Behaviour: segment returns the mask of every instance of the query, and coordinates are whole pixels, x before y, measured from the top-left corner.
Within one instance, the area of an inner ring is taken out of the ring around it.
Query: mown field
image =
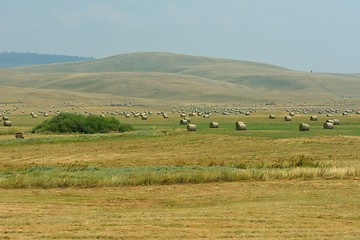
[[[31,118],[28,112],[33,108],[20,109],[11,114],[12,127],[0,127],[0,205],[0,238],[59,238],[97,238],[116,239],[127,238],[196,239],[200,238],[265,239],[358,239],[360,235],[360,181],[360,115],[353,113],[343,116],[341,111],[327,118],[325,113],[296,113],[291,122],[285,122],[283,118],[289,114],[282,109],[270,110],[260,109],[249,116],[230,114],[226,116],[219,113],[207,118],[199,116],[191,117],[191,122],[197,125],[197,132],[188,132],[185,125],[179,125],[179,113],[172,114],[168,106],[169,119],[165,119],[154,110],[147,120],[108,113],[117,111],[130,111],[135,108],[89,107],[86,111],[118,117],[121,122],[132,124],[136,130],[132,132],[88,135],[74,134],[34,134],[28,133],[35,125],[43,121],[45,117]],[[338,118],[341,124],[331,129],[322,129],[324,120]],[[235,131],[235,121],[244,121],[247,126],[247,131]],[[310,124],[310,132],[300,132],[297,128],[302,121]],[[25,139],[15,139],[14,134],[19,131],[25,132]],[[219,123],[219,129],[209,129],[211,120]],[[310,115],[317,115],[319,119],[315,122],[309,121]],[[270,120],[268,114],[276,114],[276,119]],[[137,107],[136,111],[146,111],[146,107]],[[71,112],[71,108],[62,110]]]

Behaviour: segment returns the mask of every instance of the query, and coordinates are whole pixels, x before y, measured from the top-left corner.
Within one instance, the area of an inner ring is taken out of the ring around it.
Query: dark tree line
[[[94,60],[94,58],[90,57],[69,56],[63,55],[38,54],[36,53],[27,53],[7,52],[2,52],[4,53],[0,53],[0,68],[6,68],[11,67],[31,65],[38,64],[45,64],[56,63],[69,62],[89,60]]]

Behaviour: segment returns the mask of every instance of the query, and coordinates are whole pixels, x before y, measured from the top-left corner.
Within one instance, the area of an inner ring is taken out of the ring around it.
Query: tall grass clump
[[[33,166],[33,167],[21,169],[6,169],[0,170],[0,188],[58,188],[75,187],[82,188],[107,187],[154,185],[187,184],[197,184],[217,182],[258,181],[262,181],[282,179],[305,179],[309,180],[314,179],[354,179],[358,180],[360,176],[360,169],[357,167],[338,167],[320,168],[298,167],[284,169],[274,168],[266,168],[260,169],[256,168],[242,169],[227,167],[210,167],[194,166],[180,167],[168,166],[136,167],[102,168],[87,166]]]
[[[52,118],[45,121],[41,123],[32,129],[32,133],[46,132],[61,133],[82,133],[86,134],[103,133],[107,133],[113,131],[117,131],[122,132],[134,130],[131,125],[127,124],[120,123],[117,119],[113,117],[109,118],[105,118],[93,115],[85,116],[72,113],[60,113]]]

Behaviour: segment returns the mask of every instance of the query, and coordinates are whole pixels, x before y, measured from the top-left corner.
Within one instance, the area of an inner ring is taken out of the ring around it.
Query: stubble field
[[[124,238],[196,239],[200,238],[265,239],[358,239],[360,235],[359,169],[360,115],[353,113],[343,116],[339,113],[333,113],[331,117],[314,113],[296,113],[288,123],[282,118],[289,113],[279,109],[272,111],[262,109],[248,116],[231,114],[227,115],[215,114],[209,118],[199,116],[191,117],[191,122],[197,125],[197,132],[186,132],[186,126],[179,124],[180,118],[178,112],[165,119],[154,111],[147,120],[115,114],[120,121],[133,124],[136,132],[84,135],[70,134],[64,135],[42,134],[31,134],[27,131],[46,118],[40,116],[34,120],[28,113],[31,109],[25,109],[24,113],[15,112],[10,115],[13,127],[0,127],[0,193],[0,238],[56,238],[60,239],[93,238],[119,239]],[[323,129],[322,124],[328,119],[338,118],[341,123],[333,129]],[[247,131],[235,131],[235,121],[244,121],[247,126]],[[310,132],[300,132],[297,125],[302,122],[310,123]],[[25,132],[25,139],[15,139],[14,134],[19,131]],[[209,129],[211,120],[219,123],[219,129]],[[88,110],[100,114],[106,108],[94,108]],[[318,115],[318,122],[309,122],[310,115]],[[271,120],[267,117],[271,113],[276,114],[276,119]]]

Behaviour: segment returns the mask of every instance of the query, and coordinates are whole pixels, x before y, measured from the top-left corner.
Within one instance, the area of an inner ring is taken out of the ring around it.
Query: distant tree
[[[113,131],[117,131],[122,132],[129,131],[133,130],[132,126],[128,124],[123,124],[113,117],[107,118],[102,117],[93,115],[87,116],[80,115],[72,113],[62,113],[58,115],[41,123],[32,129],[32,133],[46,132],[63,133],[82,133],[86,134],[103,133],[107,133]]]

